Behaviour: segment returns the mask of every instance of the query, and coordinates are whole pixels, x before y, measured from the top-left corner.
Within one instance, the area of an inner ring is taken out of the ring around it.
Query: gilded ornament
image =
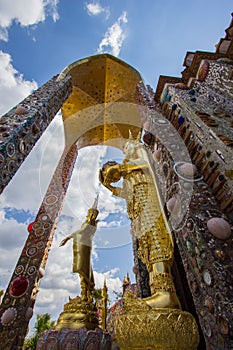
[[[96,306],[92,302],[92,300],[84,300],[80,297],[73,298],[75,299],[70,299],[68,303],[64,305],[64,311],[60,315],[56,326],[55,327],[56,330],[59,330],[63,328],[68,328],[72,330],[80,329],[84,327],[89,330],[97,328],[99,323],[98,319],[97,310]]]
[[[196,350],[199,342],[198,327],[193,316],[187,312],[172,309],[160,308],[148,311],[149,310],[137,310],[137,307],[130,312],[119,315],[115,322],[115,326],[116,338],[121,350],[149,349],[158,350]]]
[[[228,257],[226,253],[222,250],[220,249],[216,249],[214,252],[215,257],[220,261],[222,262],[226,261]]]

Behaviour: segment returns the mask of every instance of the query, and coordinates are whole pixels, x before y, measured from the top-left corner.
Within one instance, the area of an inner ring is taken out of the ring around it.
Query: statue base
[[[85,328],[81,328],[77,330],[73,330],[65,328],[58,330],[51,330],[41,333],[38,340],[36,350],[85,350],[89,349],[102,350],[111,350],[111,337],[108,333],[104,332],[99,328],[97,328],[94,330],[88,330]]]
[[[138,349],[150,350],[154,349],[159,350],[194,350],[198,348],[199,338],[198,330],[195,319],[190,313],[176,309],[171,309],[159,309],[141,310],[120,314],[115,322],[115,332],[117,341],[121,350],[140,350]]]
[[[73,299],[70,298],[68,303],[64,305],[64,311],[60,315],[55,329],[58,330],[65,328],[69,328],[71,330],[76,330],[84,327],[88,330],[93,330],[97,328],[99,324],[99,321],[97,313],[97,309],[95,305],[94,305],[92,301],[85,301],[79,296]]]

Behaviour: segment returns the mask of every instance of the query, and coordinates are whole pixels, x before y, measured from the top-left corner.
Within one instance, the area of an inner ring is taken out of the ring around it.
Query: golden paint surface
[[[67,145],[72,144],[78,140],[78,149],[89,145],[106,144],[114,146],[122,149],[123,140],[128,138],[128,129],[135,135],[141,130],[141,122],[139,116],[139,109],[135,102],[136,85],[142,80],[140,74],[133,68],[122,61],[108,54],[103,54],[90,57],[73,63],[66,68],[59,76],[71,75],[72,79],[73,90],[70,96],[63,105],[62,112]]]

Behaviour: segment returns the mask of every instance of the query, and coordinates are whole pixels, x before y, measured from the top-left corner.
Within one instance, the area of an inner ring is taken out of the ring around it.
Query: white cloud
[[[111,53],[117,57],[120,53],[121,48],[124,41],[126,37],[126,34],[123,27],[128,21],[127,17],[127,13],[128,12],[124,11],[114,24],[110,27],[109,27],[104,36],[101,42],[97,51],[99,53],[107,52]]]
[[[11,56],[8,54],[0,51],[0,108],[0,114],[7,112],[11,107],[18,103],[29,94],[30,94],[32,90],[37,88],[37,85],[35,81],[30,81],[24,80],[23,75],[18,72],[13,66],[11,62]]]
[[[59,18],[57,7],[59,0],[16,0],[0,0],[0,24],[1,32],[0,39],[7,41],[8,37],[7,30],[12,24],[14,20],[22,26],[30,26],[35,25],[41,22],[45,21],[47,16],[52,16],[54,22],[56,22]]]
[[[104,284],[104,280],[106,280],[106,284],[108,288],[109,292],[117,291],[118,292],[120,291],[122,286],[122,282],[119,277],[115,277],[116,273],[117,275],[118,270],[119,269],[115,268],[108,271],[102,273],[95,271],[94,270],[94,275],[95,287],[98,289],[102,288]]]
[[[46,0],[45,2],[44,0],[45,12],[48,16],[50,15],[55,23],[59,18],[58,7],[57,9],[59,1],[60,0]]]
[[[102,14],[100,13],[105,13],[107,19],[109,18],[110,14],[109,8],[105,7],[102,7],[98,2],[94,2],[92,3],[87,3],[85,4],[89,15],[96,16]]]
[[[22,247],[27,237],[28,232],[27,231],[27,226],[22,223],[18,223],[14,218],[7,219],[5,215],[5,211],[0,209],[0,239],[1,243],[0,250],[0,289],[5,289],[10,279],[12,273],[14,269]]]

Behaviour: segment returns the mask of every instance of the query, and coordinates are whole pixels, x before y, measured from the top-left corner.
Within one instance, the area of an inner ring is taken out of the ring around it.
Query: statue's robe
[[[73,272],[78,273],[85,281],[88,287],[88,289],[93,290],[94,284],[93,271],[91,265],[91,258],[92,242],[94,234],[96,230],[96,226],[91,225],[85,222],[80,229],[72,234],[73,238]]]

